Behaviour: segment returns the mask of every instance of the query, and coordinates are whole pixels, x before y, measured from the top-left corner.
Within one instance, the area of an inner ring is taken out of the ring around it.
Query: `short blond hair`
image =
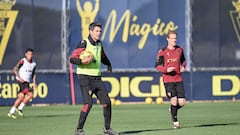
[[[177,36],[177,32],[175,31],[170,31],[172,30],[168,31],[167,35],[166,33],[166,38],[169,38],[169,35],[172,34],[176,34]]]

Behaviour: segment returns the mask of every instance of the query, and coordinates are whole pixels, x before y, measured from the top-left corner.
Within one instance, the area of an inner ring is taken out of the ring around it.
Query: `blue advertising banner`
[[[162,81],[161,73],[157,72],[130,72],[116,73],[112,73],[104,72],[102,75],[102,79],[105,84],[107,90],[109,94],[109,97],[115,99],[125,102],[144,102],[147,97],[155,98],[162,97],[166,97],[166,95],[164,85]],[[82,99],[80,90],[79,81],[76,74],[74,77],[74,84],[75,91],[76,103],[82,103]],[[185,73],[184,72],[183,77],[186,82],[184,85],[186,92],[187,100],[190,100],[190,83],[189,73]]]
[[[112,73],[108,73],[104,72],[102,79],[104,82],[107,90],[109,94],[110,98],[120,100],[123,102],[144,102],[146,97],[151,97],[154,99],[158,97],[165,97],[162,99],[169,101],[165,98],[166,96],[165,89],[161,77],[161,73],[157,72],[134,72]],[[183,74],[184,85],[186,94],[186,98],[188,101],[203,100],[231,100],[240,99],[240,73],[236,72],[197,72],[191,75],[188,71]],[[63,73],[37,73],[37,82],[38,86],[36,91],[34,93],[34,98],[30,104],[48,104],[63,103],[67,104],[72,102],[71,92],[69,78],[69,74]],[[0,105],[12,105],[14,101],[17,97],[17,93],[19,88],[14,76],[11,74],[0,74]],[[82,103],[82,98],[79,85],[79,81],[77,78],[76,74],[74,74],[74,94],[75,100],[77,104]]]
[[[50,73],[52,74],[37,73],[37,88],[34,92],[34,97],[30,104],[45,104],[64,103],[68,103],[70,99],[69,98],[70,91],[69,90],[69,80],[66,76],[66,73]],[[14,102],[17,97],[19,89],[20,89],[14,75],[9,73],[10,74],[0,74],[0,106],[5,105],[13,105]]]
[[[164,85],[162,79],[161,73],[157,72],[132,72],[130,73],[124,73],[114,74],[108,73],[104,74],[103,80],[106,84],[107,88],[109,91],[109,96],[117,98],[123,101],[133,102],[136,101],[144,101],[146,97],[151,97],[155,98],[160,97],[166,97],[166,94]],[[188,100],[189,100],[190,92],[190,87],[189,83],[184,83],[184,86],[186,90],[186,95]],[[189,82],[190,82],[189,74],[184,72],[183,77],[184,81]]]
[[[103,26],[102,31],[102,40],[105,51],[112,62],[112,66],[117,69],[153,69],[157,52],[166,45],[166,33],[170,30],[176,30],[178,33],[178,44],[185,49],[186,47],[186,41],[185,32],[186,26],[185,22],[186,18],[185,9],[185,0],[135,0],[91,0],[87,1],[83,0],[71,0],[71,17],[70,28],[71,26],[70,48],[71,52],[80,41],[88,37],[88,26],[91,22],[96,21],[100,22]]]
[[[228,71],[223,72],[218,71],[214,72],[195,72],[193,75],[192,86],[193,84],[192,93],[192,99],[195,100],[228,100],[240,99],[240,80],[239,82],[240,73],[236,71]]]
[[[103,73],[102,79],[105,83],[108,92],[110,97],[125,102],[144,102],[146,97],[150,97],[154,98],[161,97],[166,97],[165,89],[163,83],[161,79],[161,73],[155,72],[132,72],[126,73]],[[189,101],[204,100],[233,100],[240,99],[240,85],[239,81],[240,73],[236,72],[196,72],[191,75],[189,72],[184,72],[183,75],[186,99]],[[79,83],[75,75],[75,81],[76,103],[82,103],[81,99]],[[163,99],[168,101],[167,97]]]

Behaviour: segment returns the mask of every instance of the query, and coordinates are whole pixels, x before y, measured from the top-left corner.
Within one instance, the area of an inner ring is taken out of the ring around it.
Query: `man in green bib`
[[[107,92],[104,84],[101,79],[101,64],[107,65],[108,68],[107,68],[110,73],[112,70],[111,64],[108,58],[103,49],[103,48],[102,44],[100,40],[101,30],[101,24],[97,22],[94,22],[89,25],[89,35],[87,39],[83,40],[78,44],[76,48],[72,53],[70,57],[70,62],[77,65],[77,73],[80,85],[83,101],[83,106],[80,115],[77,128],[75,135],[84,135],[83,127],[87,117],[91,109],[93,104],[93,100],[92,98],[93,94],[95,94],[102,105],[103,107],[103,111],[105,126],[103,130],[104,134],[105,135],[119,135],[119,133],[117,133],[110,127],[111,119],[111,113],[112,111],[111,106],[111,102]],[[80,54],[86,51],[87,51],[91,53],[92,54],[88,56],[81,59]]]

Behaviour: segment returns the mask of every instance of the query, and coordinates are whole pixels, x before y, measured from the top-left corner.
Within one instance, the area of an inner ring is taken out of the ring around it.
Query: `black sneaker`
[[[83,129],[78,129],[75,131],[75,135],[85,135]]]
[[[105,128],[103,129],[104,131],[104,135],[120,135],[120,134],[112,130],[114,129],[111,128],[107,130]]]

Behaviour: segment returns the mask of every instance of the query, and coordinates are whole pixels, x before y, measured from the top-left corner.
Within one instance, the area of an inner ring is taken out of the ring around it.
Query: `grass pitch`
[[[240,102],[228,102],[226,103],[187,103],[185,107],[179,111],[178,117],[180,121],[181,127],[180,129],[173,129],[173,127],[168,109],[169,105],[167,104],[155,105],[157,104],[147,105],[144,104],[140,105],[125,105],[113,106],[112,121],[112,128],[122,134],[120,135],[228,135],[240,134]],[[81,105],[74,106],[66,105],[60,106],[32,107],[28,106],[24,108],[24,118],[17,117],[19,118],[15,120],[6,117],[10,107],[0,107],[0,134],[3,135],[73,135],[78,121]],[[94,105],[89,115],[84,128],[86,135],[102,135],[103,119],[102,109],[101,105]]]

